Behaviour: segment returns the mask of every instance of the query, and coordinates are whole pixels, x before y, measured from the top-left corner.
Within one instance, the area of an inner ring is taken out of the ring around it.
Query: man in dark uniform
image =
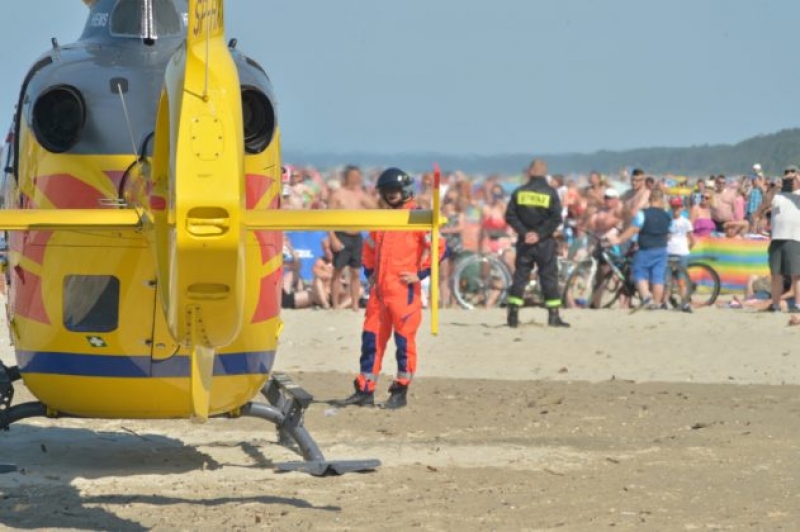
[[[558,286],[558,271],[557,256],[558,246],[553,234],[562,222],[561,203],[557,192],[546,181],[547,167],[546,162],[541,159],[534,159],[528,169],[529,182],[512,192],[506,211],[506,221],[517,233],[515,268],[514,278],[507,300],[507,322],[510,327],[517,327],[519,322],[518,314],[523,302],[523,292],[528,283],[533,265],[537,266],[539,280],[549,315],[548,325],[558,327],[570,327],[560,317],[559,308],[562,304]]]

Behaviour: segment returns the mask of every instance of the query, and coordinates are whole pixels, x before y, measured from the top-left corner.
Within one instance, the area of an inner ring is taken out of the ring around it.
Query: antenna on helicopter
[[[210,51],[211,29],[211,17],[206,17],[206,50],[205,73],[205,85],[203,93],[203,101],[208,101],[209,97],[208,93],[209,81],[210,59]]]
[[[60,60],[61,56],[60,55],[60,46],[58,42],[57,38],[53,37],[51,39],[51,44],[54,51],[54,55],[57,60]]]
[[[136,144],[131,122],[123,93],[127,91],[127,82],[123,79],[117,78],[112,81],[112,92],[115,92],[119,95],[125,120],[133,149],[132,153],[137,153],[138,151]]]

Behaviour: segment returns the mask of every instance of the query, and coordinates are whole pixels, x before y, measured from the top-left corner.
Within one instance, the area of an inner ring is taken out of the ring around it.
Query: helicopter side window
[[[142,38],[151,38],[181,36],[185,31],[181,14],[176,10],[173,0],[119,0],[113,9],[110,19],[110,32],[112,36]]]
[[[120,283],[118,278],[111,276],[87,275],[71,275],[65,277],[63,288],[63,322],[66,329],[73,332],[109,332],[117,329],[119,316]]]

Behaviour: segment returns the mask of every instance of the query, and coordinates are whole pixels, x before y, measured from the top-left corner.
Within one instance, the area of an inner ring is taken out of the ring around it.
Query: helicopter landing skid
[[[11,412],[11,405],[14,395],[14,391],[13,382],[20,379],[20,373],[16,366],[10,368],[6,366],[0,361],[0,430],[7,430],[12,421],[10,416]]]
[[[249,403],[242,408],[242,415],[264,419],[275,424],[278,428],[280,444],[296,443],[305,461],[282,462],[274,466],[280,472],[300,471],[316,476],[339,475],[349,472],[360,472],[373,470],[380,466],[380,461],[376,459],[341,461],[327,461],[323,454],[303,424],[303,414],[314,398],[285,374],[273,374],[270,380],[261,391],[270,404],[256,403]]]
[[[11,404],[14,394],[13,382],[20,380],[20,373],[16,366],[9,368],[0,362],[0,431],[8,430],[11,423],[29,417],[38,417],[46,415],[46,409],[43,404],[36,402],[26,403],[12,407]],[[10,464],[4,464],[0,463],[0,474],[16,472],[18,470],[17,466]]]

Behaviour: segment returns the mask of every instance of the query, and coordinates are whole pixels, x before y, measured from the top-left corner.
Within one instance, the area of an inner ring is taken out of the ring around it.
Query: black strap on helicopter
[[[136,165],[141,164],[146,160],[147,151],[150,141],[154,138],[155,132],[150,132],[143,140],[137,159],[132,162],[125,170],[120,180],[118,187],[118,200],[123,200],[123,192],[131,171]]]
[[[8,368],[0,361],[0,430],[7,430],[11,422],[9,415],[14,394],[13,382],[20,379],[19,371],[17,367]]]

